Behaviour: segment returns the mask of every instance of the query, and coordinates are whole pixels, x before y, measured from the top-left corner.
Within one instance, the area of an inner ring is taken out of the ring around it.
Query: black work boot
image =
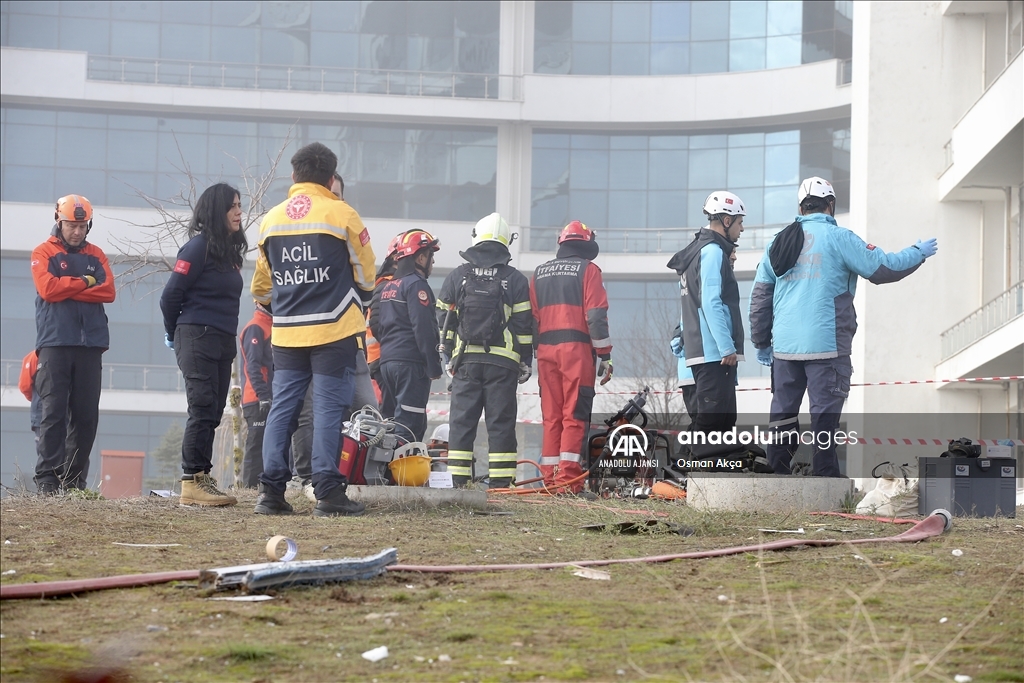
[[[489,482],[488,489],[506,489],[510,487],[512,483],[512,478],[507,477],[497,478],[492,477]]]
[[[259,492],[254,510],[254,514],[273,515],[289,515],[293,513],[293,507],[285,499],[283,491],[279,493],[272,490],[261,483],[259,486]]]
[[[362,502],[353,501],[347,497],[345,485],[340,485],[329,493],[327,497],[319,500],[314,508],[313,515],[319,517],[350,516],[358,516],[364,514],[365,506]]]

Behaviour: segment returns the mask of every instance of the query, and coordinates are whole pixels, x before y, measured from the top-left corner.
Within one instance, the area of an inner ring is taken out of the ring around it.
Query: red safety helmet
[[[574,220],[565,226],[558,237],[557,243],[560,244],[566,241],[574,240],[585,241],[591,241],[596,237],[596,233],[578,220]]]
[[[413,256],[421,250],[427,248],[432,248],[433,251],[439,251],[439,241],[426,231],[421,229],[412,229],[400,236],[400,240],[395,252],[395,257],[397,261],[407,257]]]
[[[396,255],[399,249],[403,238],[406,233],[403,232],[396,235],[389,241],[385,254],[385,260],[394,258]]]
[[[60,198],[56,201],[54,221],[59,222],[64,221],[69,221],[78,222],[87,221],[90,229],[92,225],[93,209],[89,200],[83,196],[71,194]]]

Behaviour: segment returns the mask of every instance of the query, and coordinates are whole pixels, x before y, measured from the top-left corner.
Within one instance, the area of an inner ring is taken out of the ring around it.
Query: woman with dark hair
[[[224,411],[235,355],[240,299],[243,282],[240,271],[248,244],[241,226],[241,204],[238,189],[221,182],[204,191],[197,202],[188,229],[189,240],[180,250],[160,300],[165,330],[165,344],[174,351],[185,381],[188,415],[182,446],[182,478],[181,505],[218,506],[235,505],[237,500],[219,490],[215,479],[210,476],[214,436]]]

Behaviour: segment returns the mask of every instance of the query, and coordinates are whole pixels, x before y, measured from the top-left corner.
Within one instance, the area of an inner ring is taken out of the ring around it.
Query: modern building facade
[[[1022,173],[1021,2],[919,3],[656,1],[645,2],[2,2],[2,24],[2,233],[3,483],[33,470],[34,458],[26,404],[16,390],[18,363],[35,342],[28,252],[48,234],[55,197],[76,191],[99,207],[91,238],[113,255],[137,256],[162,218],[153,203],[173,212],[175,195],[223,179],[241,186],[279,166],[262,204],[280,202],[288,185],[287,159],[300,145],[320,140],[338,152],[348,201],[362,214],[376,245],[410,227],[424,227],[440,236],[436,281],[460,263],[474,221],[497,209],[514,225],[513,264],[527,274],[552,255],[558,228],[574,218],[597,229],[609,298],[618,392],[646,383],[671,389],[675,363],[667,348],[676,317],[677,279],[664,265],[704,222],[700,206],[710,190],[727,186],[750,206],[736,271],[746,298],[766,240],[794,217],[798,182],[809,174],[830,177],[839,192],[839,222],[886,249],[899,249],[922,237],[939,236],[940,255],[903,284],[860,288],[855,382],[1024,374],[1020,215]],[[173,360],[162,343],[156,275],[108,306],[112,335],[94,463],[101,449],[152,451],[185,405]],[[852,410],[997,412],[1008,423],[1003,436],[1018,435],[1022,384],[1006,382],[960,389],[916,387],[854,389]],[[741,389],[764,389],[769,380],[748,346],[740,372]],[[770,395],[764,390],[741,392],[740,412],[765,412]],[[535,380],[522,388],[520,417],[539,419]],[[533,426],[522,433],[524,452],[537,451],[539,439]],[[875,459],[871,449],[850,449],[847,459]],[[625,396],[605,396],[599,409],[614,410]]]

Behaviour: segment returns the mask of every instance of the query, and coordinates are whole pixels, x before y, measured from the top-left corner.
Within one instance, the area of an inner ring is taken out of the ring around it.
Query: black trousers
[[[38,372],[35,379],[35,390],[38,394],[41,416],[37,442],[37,462],[34,480],[38,487],[57,488],[86,488],[90,456],[97,430],[102,376],[102,354],[105,349],[93,347],[46,347],[39,350]]]
[[[258,402],[248,405],[243,405],[242,410],[247,426],[247,430],[244,454],[240,477],[241,485],[246,488],[258,488],[259,478],[263,471],[262,449],[266,420],[269,409],[264,409]]]
[[[736,423],[737,417],[736,396],[735,392],[737,367],[722,365],[719,361],[691,366],[695,382],[696,415],[691,425],[691,431],[709,433],[715,431],[729,431]],[[710,445],[699,444],[692,447],[693,457],[710,457],[735,450],[737,446]]]
[[[484,413],[488,437],[489,475],[492,482],[497,479],[514,479],[516,474],[517,442],[516,432],[518,371],[494,364],[478,362],[464,362],[459,365],[452,382],[449,422],[449,458],[453,452],[468,453],[471,461],[480,415]]]
[[[381,409],[383,417],[393,417],[395,421],[409,428],[416,441],[422,441],[426,430],[427,421],[425,409],[428,401],[431,382],[423,365],[404,361],[387,361],[380,364],[380,373],[384,383],[382,387],[383,401]]]
[[[236,341],[235,337],[208,326],[183,324],[176,326],[174,344],[178,365],[185,380],[188,414],[182,446],[182,465],[184,474],[208,473],[212,468],[212,453],[215,431],[222,419],[230,385],[232,365],[236,354]]]
[[[302,481],[312,480],[313,426],[313,385],[311,381],[303,400],[302,407],[297,418],[290,427],[291,437],[291,450],[293,473]],[[348,417],[343,415],[343,420]]]

